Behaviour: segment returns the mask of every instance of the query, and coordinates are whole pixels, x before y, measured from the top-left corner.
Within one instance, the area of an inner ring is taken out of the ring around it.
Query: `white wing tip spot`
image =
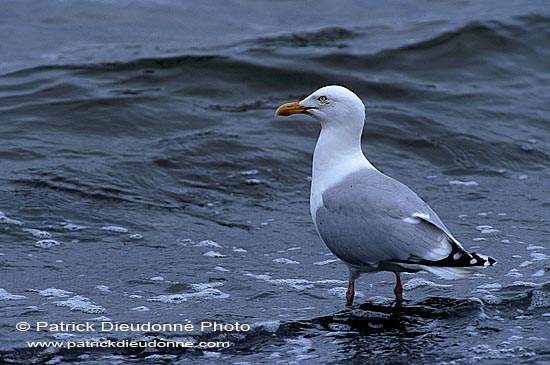
[[[416,213],[414,213],[409,217],[404,218],[403,221],[410,224],[418,224],[420,223],[420,219],[417,218],[420,218],[425,220],[429,220],[431,215],[418,212]]]
[[[430,215],[429,214],[421,213],[417,212],[419,213],[414,213],[412,216],[416,218],[420,218],[425,220],[429,220],[430,219]]]

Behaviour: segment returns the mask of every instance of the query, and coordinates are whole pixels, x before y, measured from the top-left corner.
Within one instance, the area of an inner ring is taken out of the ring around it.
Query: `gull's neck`
[[[343,128],[336,126],[323,126],[316,144],[313,157],[312,182],[321,184],[328,189],[327,183],[331,185],[350,173],[362,168],[374,168],[364,155],[361,148],[361,133],[362,129]]]
[[[323,126],[315,148],[313,157],[312,180],[310,202],[310,207],[313,218],[315,222],[315,213],[322,203],[322,195],[325,190],[337,184],[350,174],[363,168],[375,169],[363,154],[361,147],[361,138],[362,124],[360,128],[342,128],[342,126]]]

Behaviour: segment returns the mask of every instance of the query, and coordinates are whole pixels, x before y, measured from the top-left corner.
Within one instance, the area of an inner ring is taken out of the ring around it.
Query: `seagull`
[[[275,116],[288,116],[301,113],[311,116],[321,123],[321,131],[314,149],[310,198],[310,212],[318,234],[331,252],[346,264],[349,270],[348,288],[346,294],[346,306],[352,306],[355,294],[355,282],[363,272],[392,271],[396,278],[394,292],[397,305],[403,302],[403,289],[400,272],[410,272],[427,271],[445,279],[456,279],[497,263],[494,258],[472,252],[468,253],[457,239],[456,240],[435,212],[417,194],[404,184],[382,173],[373,166],[362,152],[361,139],[365,118],[365,106],[357,95],[345,87],[333,85],[323,87],[302,100],[281,105],[276,111]]]

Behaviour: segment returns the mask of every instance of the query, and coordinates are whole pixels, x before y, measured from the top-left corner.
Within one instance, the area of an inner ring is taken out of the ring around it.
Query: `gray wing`
[[[386,262],[392,262],[425,264],[438,263],[443,266],[458,266],[458,259],[465,266],[469,266],[468,262],[472,258],[454,238],[434,211],[415,193],[405,185],[375,170],[365,169],[347,176],[341,183],[326,190],[322,195],[323,203],[316,213],[316,222],[318,231],[323,240],[332,252],[347,263],[358,266],[378,267]]]

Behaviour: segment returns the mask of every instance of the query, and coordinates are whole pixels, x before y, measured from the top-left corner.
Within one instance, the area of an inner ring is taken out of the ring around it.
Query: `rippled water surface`
[[[546,364],[550,362],[548,326],[550,322],[549,250],[550,180],[550,9],[546,1],[297,2],[241,1],[187,2],[171,1],[24,1],[4,1],[0,18],[0,222],[0,363],[151,364],[155,363],[314,364],[329,363],[426,364]],[[344,308],[347,269],[321,243],[310,220],[308,203],[312,152],[320,127],[307,117],[275,118],[272,113],[280,103],[297,100],[326,84],[343,84],[361,96],[368,108],[363,144],[366,154],[376,167],[410,186],[431,205],[467,248],[495,256],[500,263],[467,279],[446,282],[426,273],[404,274],[406,304],[397,308],[392,301],[392,273],[365,274],[358,282],[357,306]],[[96,340],[231,341],[230,348],[206,349],[133,348],[103,349],[29,349],[27,341],[85,341]],[[193,331],[15,331],[16,322],[38,323],[192,323]],[[199,330],[200,322],[248,324],[251,330]]]

